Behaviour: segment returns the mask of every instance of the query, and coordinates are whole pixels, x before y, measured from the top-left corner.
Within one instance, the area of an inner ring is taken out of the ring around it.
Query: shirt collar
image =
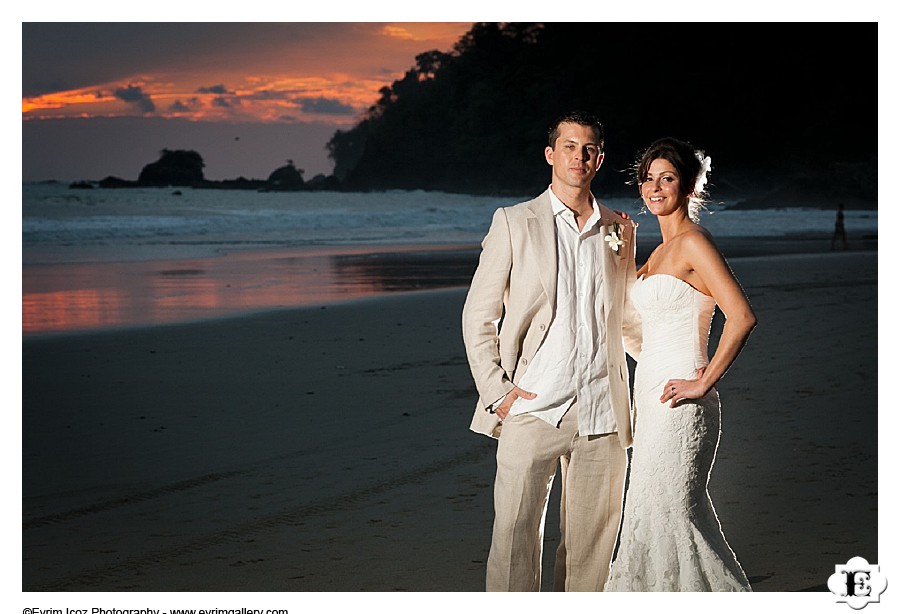
[[[552,188],[549,191],[553,215],[558,216],[559,214],[572,211],[553,193]],[[595,197],[591,194],[593,213],[589,218],[584,228],[585,231],[590,228],[600,220],[600,213],[598,204]]]

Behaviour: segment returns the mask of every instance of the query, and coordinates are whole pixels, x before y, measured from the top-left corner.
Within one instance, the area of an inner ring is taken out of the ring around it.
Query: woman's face
[[[676,168],[668,161],[662,158],[657,158],[651,162],[646,177],[640,185],[640,192],[645,205],[650,212],[657,216],[670,214],[686,204],[687,198],[682,194],[681,183]]]

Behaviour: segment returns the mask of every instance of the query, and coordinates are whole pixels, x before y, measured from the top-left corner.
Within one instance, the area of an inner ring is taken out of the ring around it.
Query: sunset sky
[[[262,178],[291,158],[307,177],[332,171],[324,145],[338,127],[350,127],[379,96],[379,90],[404,74],[414,63],[416,54],[433,49],[448,51],[471,23],[22,23],[23,180],[64,179],[99,179],[109,175],[135,180],[143,165],[156,159],[161,148],[197,150],[205,159],[207,179]]]
[[[338,128],[350,128],[379,96],[379,89],[392,83],[414,64],[416,54],[434,49],[448,52],[473,21],[334,22],[336,12],[355,19],[392,11],[369,4],[362,14],[352,4],[329,7],[330,16],[320,22],[170,22],[166,23],[63,21],[73,13],[76,19],[109,19],[97,9],[82,15],[83,6],[49,11],[57,23],[22,21],[22,180],[98,180],[110,175],[133,181],[145,164],[155,161],[162,149],[193,149],[202,155],[207,179],[263,178],[290,159],[308,178],[334,170],[324,146]],[[699,0],[687,14],[679,6],[649,2],[631,16],[611,6],[595,7],[577,18],[592,20],[729,20],[727,9]],[[741,13],[742,20],[841,20],[878,21],[878,16],[866,0],[844,9],[845,15],[809,15],[778,2],[762,0]],[[463,10],[466,17],[534,20],[505,8]],[[592,42],[581,41],[572,52],[587,53]],[[181,11],[165,0],[162,15]],[[399,13],[414,19],[419,16],[406,9]],[[597,41],[596,52],[602,53],[602,41]],[[459,7],[473,6],[463,0]]]

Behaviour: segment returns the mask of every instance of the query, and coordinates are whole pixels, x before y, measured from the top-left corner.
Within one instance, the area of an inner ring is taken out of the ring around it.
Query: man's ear
[[[598,156],[595,171],[599,170],[600,166],[601,166],[604,159],[605,154],[601,152]]]
[[[546,160],[549,165],[553,166],[553,153],[554,149],[549,146],[548,145],[545,149],[545,158]]]

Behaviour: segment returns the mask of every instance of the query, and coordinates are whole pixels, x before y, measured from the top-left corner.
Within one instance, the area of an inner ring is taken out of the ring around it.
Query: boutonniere
[[[614,222],[611,229],[605,239],[608,244],[609,248],[619,255],[619,249],[625,242],[623,238],[623,230],[621,226],[618,222]]]

